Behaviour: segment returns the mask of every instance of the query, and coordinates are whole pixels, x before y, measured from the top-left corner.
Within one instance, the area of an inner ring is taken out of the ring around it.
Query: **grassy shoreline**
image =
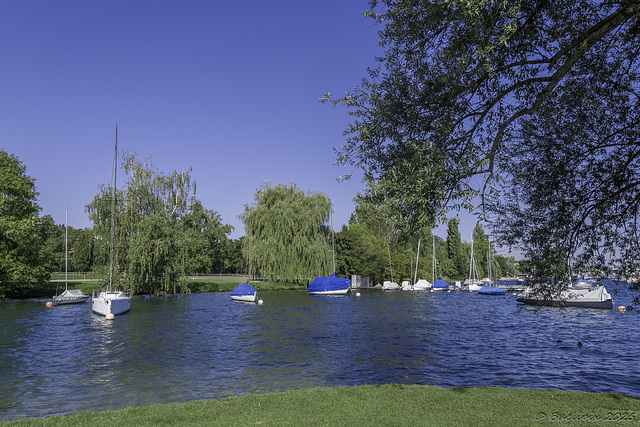
[[[217,399],[128,408],[98,412],[82,412],[77,414],[34,419],[23,419],[0,423],[4,426],[147,426],[169,425],[192,426],[230,425],[301,426],[364,426],[467,425],[518,426],[565,423],[573,425],[592,425],[617,423],[640,424],[640,398],[614,393],[583,393],[549,390],[510,389],[497,387],[445,388],[429,386],[386,384],[349,387],[299,389],[273,393],[253,394]]]

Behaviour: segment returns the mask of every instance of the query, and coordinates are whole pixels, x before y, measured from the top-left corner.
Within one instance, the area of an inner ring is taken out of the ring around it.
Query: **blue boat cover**
[[[325,277],[317,277],[310,283],[308,288],[308,292],[322,292],[344,290],[350,288],[350,280],[345,278],[339,278],[335,277],[335,271],[331,276]]]
[[[450,285],[446,282],[442,280],[438,279],[436,280],[435,280],[433,284],[433,288],[437,288],[444,289],[448,288]]]
[[[250,284],[239,284],[238,287],[231,291],[231,295],[236,296],[253,295],[256,291],[255,287],[254,289]]]
[[[506,290],[498,287],[496,286],[483,286],[478,292],[479,294],[490,295],[504,295],[506,294]]]

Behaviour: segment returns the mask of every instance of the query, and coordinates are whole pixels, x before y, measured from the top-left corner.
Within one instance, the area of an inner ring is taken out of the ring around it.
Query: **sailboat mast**
[[[472,278],[475,279],[475,277],[472,277],[473,271],[474,258],[473,249],[473,237],[471,234],[471,242],[470,261],[470,268],[469,279],[471,280]]]
[[[67,290],[68,286],[68,259],[67,255],[68,249],[67,251],[68,245],[68,239],[67,235],[68,231],[68,208],[66,208],[65,213],[65,291]]]
[[[252,230],[251,226],[252,218],[250,211],[249,212],[249,229],[247,235],[248,235],[249,255],[249,285],[252,278],[251,273],[251,236]]]
[[[335,241],[334,236],[333,225],[332,210],[330,213],[331,228],[332,240],[333,268],[333,272],[335,275],[336,270],[335,265]]]
[[[115,145],[114,165],[113,200],[112,232],[111,262],[110,291],[114,289],[115,263],[115,245],[116,229],[115,231],[116,223],[116,201],[117,193],[116,189],[117,163],[117,126],[116,124]]]
[[[435,239],[435,235],[432,234],[433,257],[432,268],[433,266],[432,273],[432,283],[435,283],[436,270],[436,266]]]
[[[421,237],[419,237],[418,247],[417,252],[416,261],[416,265],[414,279],[414,284],[416,283],[417,279],[418,265],[419,261],[420,249]]]

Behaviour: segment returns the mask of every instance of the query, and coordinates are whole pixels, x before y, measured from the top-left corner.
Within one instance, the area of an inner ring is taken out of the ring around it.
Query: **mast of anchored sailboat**
[[[332,211],[330,212],[331,226],[332,244],[333,264],[333,272],[335,275],[336,270],[335,265],[335,243],[333,227]]]
[[[67,255],[68,239],[67,235],[68,231],[68,208],[66,208],[65,213],[65,291],[67,290],[68,286],[68,259]]]
[[[116,199],[117,195],[116,186],[117,164],[117,124],[116,124],[115,147],[114,165],[113,200],[112,234],[111,261],[111,271],[110,278],[109,291],[112,291],[114,288],[115,264],[115,256],[116,220]]]

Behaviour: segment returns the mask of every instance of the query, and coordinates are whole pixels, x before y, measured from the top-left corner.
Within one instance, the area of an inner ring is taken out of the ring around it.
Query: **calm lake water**
[[[227,293],[196,294],[163,298],[135,297],[130,312],[110,321],[91,313],[90,304],[45,308],[45,300],[0,301],[0,420],[33,417],[201,399],[213,399],[231,395],[310,387],[392,383],[433,385],[447,387],[495,386],[568,390],[586,392],[617,392],[640,397],[640,310],[624,313],[613,310],[533,308],[517,304],[514,296],[485,296],[467,292],[418,292],[369,290],[340,297],[309,296],[305,291],[261,292],[262,305],[233,302]],[[630,305],[633,296],[621,287],[607,286],[617,305]]]

